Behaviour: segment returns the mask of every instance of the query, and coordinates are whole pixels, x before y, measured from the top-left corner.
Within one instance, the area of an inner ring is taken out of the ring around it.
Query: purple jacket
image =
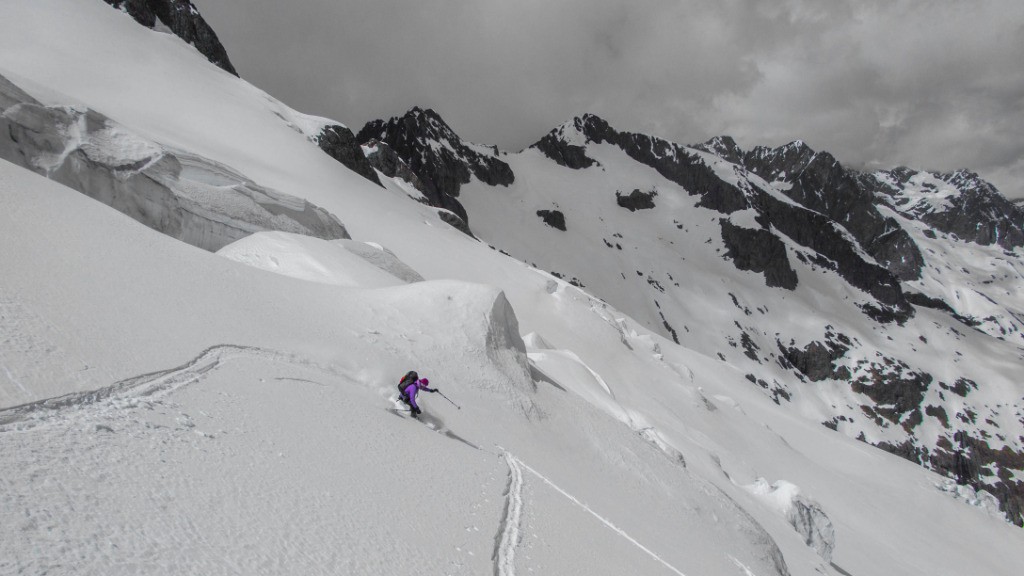
[[[436,390],[428,388],[427,385],[422,383],[422,380],[418,380],[405,387],[404,392],[405,396],[409,399],[409,403],[413,408],[419,409],[416,399],[417,394],[420,389],[426,390],[432,392]]]

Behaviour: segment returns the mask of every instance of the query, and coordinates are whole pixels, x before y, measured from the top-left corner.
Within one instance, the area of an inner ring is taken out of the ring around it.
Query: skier
[[[414,372],[410,372],[406,377],[402,379],[400,387],[400,400],[409,406],[412,418],[416,418],[421,412],[416,400],[419,390],[424,390],[433,393],[439,391],[435,388],[433,389],[428,387],[430,381],[426,378],[418,379],[418,375]]]

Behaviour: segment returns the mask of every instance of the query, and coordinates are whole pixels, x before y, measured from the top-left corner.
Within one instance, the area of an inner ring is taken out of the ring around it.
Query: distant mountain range
[[[1023,398],[995,392],[1013,385],[1024,353],[1024,304],[1019,289],[1024,276],[1024,211],[976,174],[966,171],[942,174],[902,168],[867,173],[846,168],[833,156],[796,141],[781,147],[743,150],[728,136],[687,147],[657,137],[617,130],[595,115],[584,115],[559,126],[524,151],[512,153],[463,141],[434,111],[415,108],[400,117],[370,122],[357,133],[356,142],[370,143],[381,175],[406,183],[415,198],[452,213],[482,241],[584,288],[677,342],[746,368],[749,380],[781,404],[819,414],[822,424],[998,495],[1008,516],[1019,524],[1024,503],[1024,484],[1013,471],[1024,469]],[[995,367],[992,356],[1011,360],[1011,369]]]

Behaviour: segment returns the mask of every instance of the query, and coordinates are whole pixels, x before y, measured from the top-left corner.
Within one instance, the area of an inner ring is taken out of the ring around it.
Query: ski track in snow
[[[210,347],[179,366],[127,378],[98,390],[71,394],[0,410],[0,461],[18,469],[18,474],[0,474],[0,514],[7,525],[0,529],[0,574],[80,573],[85,574],[150,572],[227,574],[290,573],[287,563],[299,562],[316,569],[302,573],[380,573],[388,561],[361,561],[360,542],[339,544],[336,549],[310,531],[294,530],[295,518],[287,516],[291,505],[306,506],[299,520],[328,527],[340,534],[357,532],[349,518],[333,516],[330,506],[346,500],[317,490],[298,501],[271,481],[249,475],[235,487],[205,481],[194,473],[211,463],[201,457],[182,459],[192,450],[209,455],[203,443],[225,435],[239,439],[240,429],[206,429],[215,420],[194,405],[198,418],[177,403],[176,395],[196,384],[197,391],[221,369],[254,360],[278,367],[286,365],[356,382],[337,368],[320,365],[301,356],[263,348],[224,344]],[[121,482],[126,474],[136,480],[147,475],[134,469],[131,460],[138,450],[155,455],[145,462],[159,467],[177,461],[183,467],[180,473],[162,473],[157,483]],[[248,464],[260,467],[269,461],[288,471],[287,456],[271,439],[265,450],[250,454]],[[380,530],[373,529],[368,544],[393,557],[397,549],[379,546]],[[266,378],[324,386],[302,372],[293,377]],[[259,527],[269,510],[275,514],[276,536]],[[209,513],[199,514],[194,510],[196,499],[211,498]],[[239,530],[238,540],[225,547],[224,530]],[[247,502],[255,494],[261,494],[266,505]],[[231,448],[221,448],[221,456],[236,457]],[[212,388],[207,398],[228,397]],[[29,449],[40,438],[42,451]],[[175,446],[187,446],[185,454],[173,451]],[[140,520],[139,509],[153,513]]]
[[[506,492],[506,508],[495,539],[496,543],[494,555],[494,570],[495,576],[515,576],[515,550],[520,541],[519,529],[521,521],[523,503],[522,498],[522,487],[523,483],[522,470],[517,459],[505,450],[504,457],[509,469],[509,482]]]
[[[520,476],[517,490],[521,490],[521,467],[532,473],[532,474],[575,504],[593,516],[610,529],[618,534],[674,573],[680,576],[686,576],[685,574],[664,560],[654,552],[644,546],[623,530],[617,527],[611,522],[597,513],[588,506],[558,486],[531,467],[509,453],[505,451],[505,456],[510,468],[510,475],[513,467]],[[497,576],[504,576],[508,574],[514,574],[514,572],[500,572],[496,571]],[[516,492],[516,498],[520,500],[518,506],[521,506],[521,495]],[[504,530],[508,530],[508,522],[504,522]],[[515,533],[518,535],[518,526]],[[512,499],[510,495],[510,503]]]
[[[66,409],[74,409],[106,401],[117,407],[136,405],[141,399],[157,399],[183,387],[200,381],[204,375],[216,369],[232,358],[246,355],[301,365],[312,366],[309,362],[292,355],[256,347],[223,344],[208,348],[186,363],[174,368],[140,375],[125,379],[106,387],[91,391],[69,394],[0,410],[0,431],[7,425],[29,421],[38,424]]]

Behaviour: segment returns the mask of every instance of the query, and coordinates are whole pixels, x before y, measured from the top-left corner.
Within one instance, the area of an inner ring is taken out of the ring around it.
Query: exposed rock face
[[[12,84],[4,80],[0,82],[0,100],[6,107],[0,116],[0,157],[62,183],[108,205],[154,229],[198,247],[213,251],[257,231],[278,230],[330,239],[349,238],[345,228],[333,215],[303,200],[260,186],[229,168],[204,158],[168,149],[134,134],[95,111],[43,106],[30,99],[8,105],[23,98],[24,94],[11,88]]]
[[[390,178],[399,178],[409,183],[417,190],[425,194],[427,190],[426,186],[399,155],[387,144],[375,139],[371,139],[363,145],[362,149],[367,160],[371,166]]]
[[[785,243],[765,229],[748,229],[737,226],[725,219],[720,219],[723,240],[727,248],[726,257],[732,259],[736,267],[741,270],[749,270],[764,274],[767,287],[779,287],[791,290],[795,289],[798,283],[798,279],[788,260]]]
[[[691,195],[701,195],[698,205],[727,214],[749,207],[749,203],[741,190],[717,177],[713,170],[703,163],[700,158],[678,145],[662,139],[640,134],[617,131],[601,118],[588,114],[574,120],[574,125],[587,142],[609,143],[617,146],[633,159],[653,168],[666,178],[680,185]]]
[[[933,377],[929,374],[913,370],[904,362],[884,357],[882,363],[861,361],[856,369],[856,374],[851,384],[851,389],[855,392],[864,394],[873,400],[875,414],[895,424],[907,423],[912,428],[921,421],[920,408]]]
[[[940,436],[936,447],[931,450],[918,444],[917,440],[909,439],[900,443],[879,442],[875,446],[910,461],[927,467],[949,478],[948,482],[957,486],[957,491],[979,494],[984,492],[994,496],[1000,510],[1011,523],[1024,528],[1024,483],[1014,471],[1024,470],[1024,451],[1015,450],[1006,445],[996,449],[991,448],[988,441],[974,436],[968,431],[960,430],[948,435]],[[935,407],[927,407],[934,413]]]
[[[795,242],[812,250],[825,258],[819,264],[835,269],[846,281],[870,294],[882,304],[891,308],[891,318],[898,321],[913,316],[913,308],[907,303],[898,279],[888,270],[864,259],[858,251],[856,246],[830,218],[814,211],[782,201],[762,191],[757,197],[755,206],[759,212],[762,225],[770,224]]]
[[[810,380],[816,382],[831,378],[839,380],[850,380],[850,371],[844,367],[837,369],[835,362],[844,357],[852,345],[851,340],[844,335],[834,333],[831,328],[826,332],[824,342],[812,341],[802,349],[791,346],[785,346],[780,342],[776,341],[782,358]]]
[[[814,151],[800,140],[778,148],[757,147],[742,156],[742,165],[769,182],[782,181],[790,185],[781,188],[786,195],[801,205],[829,217],[839,223],[855,237],[863,248],[883,266],[902,280],[919,280],[924,262],[919,249],[906,232],[893,219],[882,216],[875,204],[874,194],[860,185],[855,174],[843,168],[831,154]],[[737,149],[728,151],[733,156],[741,153]]]
[[[226,52],[212,28],[208,25],[190,0],[103,0],[108,4],[129,14],[140,24],[152,29],[161,24],[187,43],[192,45],[212,63],[234,75],[238,75],[230,61]]]
[[[472,233],[467,224],[464,220],[454,213],[448,210],[441,208],[436,208],[438,215],[441,220],[462,232],[472,237]]]
[[[954,478],[959,485],[969,486],[978,491],[986,490],[994,494],[1000,503],[1000,509],[1015,525],[1024,527],[1024,482],[1012,470],[1024,470],[1024,451],[1016,451],[1007,446],[995,450],[989,447],[989,443],[964,431],[958,431],[953,436],[953,443],[943,438],[938,447],[929,454],[925,453],[923,461],[930,464],[931,468]]]
[[[656,207],[653,200],[657,193],[656,191],[643,192],[639,189],[635,189],[628,195],[622,195],[621,192],[616,192],[616,201],[619,206],[628,209],[632,212],[639,210],[652,209]]]
[[[403,116],[394,118],[388,121],[378,120],[366,124],[356,137],[359,142],[364,143],[374,139],[387,143],[408,165],[419,178],[426,189],[425,193],[430,204],[453,212],[465,221],[469,221],[466,211],[456,199],[462,184],[468,183],[472,176],[489,185],[510,185],[515,177],[509,165],[498,158],[496,148],[489,155],[482,152],[483,148],[465,143],[433,110],[413,108]]]
[[[585,146],[573,143],[565,136],[565,125],[553,130],[539,141],[531,146],[537,149],[560,165],[574,169],[588,168],[595,165],[597,161],[587,156]]]
[[[942,232],[955,235],[960,239],[984,245],[997,244],[1007,249],[1024,246],[1024,212],[1019,205],[1003,197],[994,186],[980,178],[977,174],[964,170],[946,174],[929,173],[902,168],[860,175],[859,180],[863,186],[875,192],[880,200],[897,211],[925,223]]]
[[[382,186],[373,167],[366,157],[350,129],[342,125],[330,125],[323,128],[321,132],[316,138],[316,142],[322,150],[333,158],[377,185]]]
[[[945,301],[922,294],[914,292],[906,292],[907,301],[914,305],[943,311],[953,315],[956,314],[954,309],[947,303]]]
[[[556,210],[538,210],[537,214],[547,225],[562,231],[567,231],[566,222],[564,214],[560,211]]]
[[[389,178],[395,178],[405,181],[421,194],[417,196],[410,194],[415,200],[428,204],[427,187],[402,158],[387,144],[372,138],[361,149],[369,164]],[[439,207],[435,207],[441,220],[472,237],[472,232],[464,219],[450,210]]]

